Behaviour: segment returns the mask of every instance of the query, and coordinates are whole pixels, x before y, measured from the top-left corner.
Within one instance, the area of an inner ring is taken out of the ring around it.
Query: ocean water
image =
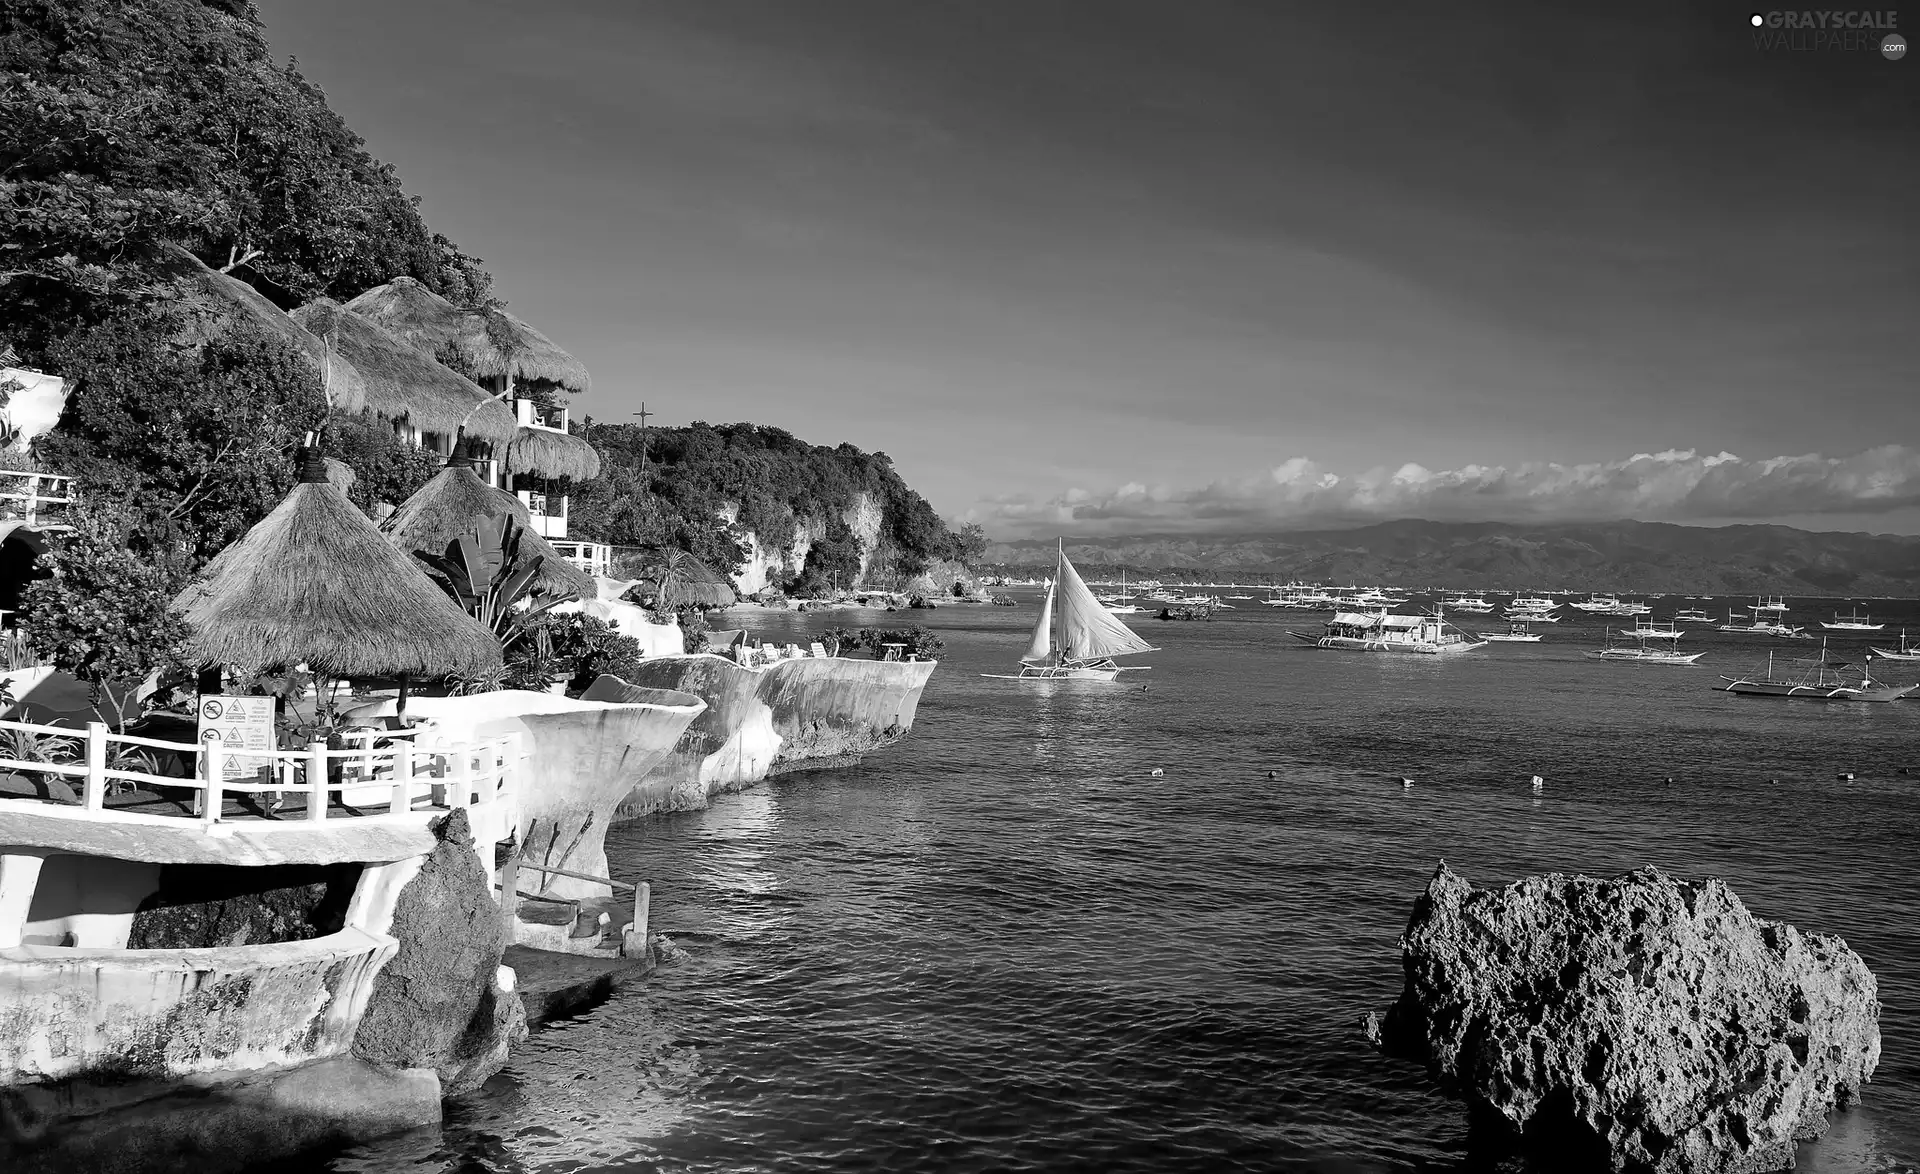
[[[653,882],[655,923],[686,955],[592,1012],[539,1034],[487,1088],[455,1108],[442,1128],[333,1156],[333,1171],[1469,1171],[1462,1107],[1432,1091],[1420,1069],[1373,1054],[1357,1028],[1363,1012],[1386,1008],[1401,987],[1396,937],[1439,859],[1482,886],[1548,871],[1611,874],[1648,863],[1687,877],[1723,876],[1755,914],[1843,936],[1879,977],[1884,1057],[1863,1102],[1799,1155],[1803,1171],[1912,1170],[1920,1159],[1920,703],[1833,705],[1737,697],[1714,690],[1718,675],[1809,652],[1807,644],[1693,631],[1681,643],[1708,654],[1691,669],[1586,661],[1607,622],[1585,618],[1547,627],[1547,640],[1437,658],[1319,651],[1286,635],[1322,618],[1243,604],[1205,624],[1129,619],[1162,647],[1120,685],[983,680],[1014,663],[1034,614],[1030,591],[1020,607],[815,615],[756,614],[737,621],[769,635],[924,621],[948,644],[908,740],[855,768],[793,776],[609,833],[613,874]],[[1890,622],[1920,632],[1920,608],[1882,603]],[[1796,617],[1826,616],[1831,601],[1795,601]]]

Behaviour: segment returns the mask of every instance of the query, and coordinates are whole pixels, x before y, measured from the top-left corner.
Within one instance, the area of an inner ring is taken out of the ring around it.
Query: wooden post
[[[201,758],[204,775],[201,817],[209,824],[218,822],[223,814],[224,800],[224,746],[218,741],[203,742]]]
[[[106,776],[108,727],[104,722],[88,722],[86,752],[86,775],[84,781],[83,805],[85,810],[98,811],[103,809],[107,780]]]
[[[409,739],[394,739],[393,744],[393,783],[389,807],[389,815],[411,811],[413,782],[413,742]]]
[[[520,856],[520,845],[516,839],[509,857],[500,869],[501,879],[500,903],[502,938],[505,945],[514,945],[516,932],[515,925],[517,917],[517,887]]]
[[[327,818],[328,798],[328,771],[327,744],[321,740],[309,743],[307,750],[307,778],[306,819],[310,821],[322,821]]]
[[[638,960],[644,957],[649,942],[648,927],[650,912],[650,884],[643,880],[635,885],[632,923],[622,938],[622,956]]]

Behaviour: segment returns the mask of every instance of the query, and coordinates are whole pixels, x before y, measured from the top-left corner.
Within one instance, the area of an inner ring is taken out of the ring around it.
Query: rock
[[[499,910],[492,895],[490,878],[476,854],[464,810],[456,809],[434,827],[441,840],[397,899],[390,933],[399,941],[397,953],[380,972],[354,1040],[354,1056],[394,1068],[435,1068],[447,1096],[470,1091],[504,1066],[508,1049],[528,1033],[518,999],[502,994],[500,966],[503,944]]]
[[[1555,875],[1527,878],[1500,890],[1477,890],[1442,864],[1416,904],[1402,941],[1406,985],[1380,1028],[1385,1051],[1422,1062],[1441,1088],[1467,1101],[1475,1149],[1532,1152],[1558,1164],[1640,1174],[1745,1174],[1792,1168],[1795,1142],[1824,1133],[1827,1113],[1857,1100],[1880,1055],[1876,979],[1841,939],[1755,918],[1721,880],[1690,884],[1648,867],[1611,880]]]

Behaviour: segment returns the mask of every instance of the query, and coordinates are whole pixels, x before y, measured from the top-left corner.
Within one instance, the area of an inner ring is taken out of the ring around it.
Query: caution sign
[[[198,739],[201,744],[219,743],[225,751],[223,779],[256,778],[262,768],[271,766],[272,760],[266,753],[275,749],[274,721],[276,700],[271,697],[201,695],[198,705]]]

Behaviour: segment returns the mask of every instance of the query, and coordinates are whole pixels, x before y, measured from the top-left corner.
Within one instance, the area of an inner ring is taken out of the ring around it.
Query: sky
[[[583,360],[595,378],[575,413],[625,420],[645,402],[654,423],[752,421],[888,454],[905,479],[950,518],[980,520],[994,536],[1304,528],[1405,516],[1514,521],[1630,517],[1920,533],[1920,230],[1920,59],[1888,60],[1875,45],[1758,44],[1748,8],[1722,4],[1397,4],[1099,0],[259,0],[268,34],[420,198],[429,222],[485,261],[509,306]]]

